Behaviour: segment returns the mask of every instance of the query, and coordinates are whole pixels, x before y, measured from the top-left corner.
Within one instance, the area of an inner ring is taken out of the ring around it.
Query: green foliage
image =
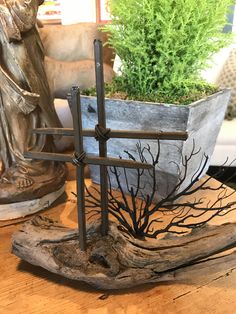
[[[195,83],[194,85],[188,94],[176,95],[169,95],[165,94],[157,93],[142,95],[137,93],[132,95],[133,94],[127,94],[127,92],[122,91],[122,87],[119,81],[121,77],[115,77],[112,83],[105,84],[105,97],[109,98],[122,99],[130,99],[140,101],[140,100],[149,102],[166,103],[186,105],[198,100],[202,98],[205,98],[210,95],[218,91],[217,86],[211,85],[204,82]],[[82,95],[92,96],[96,96],[96,90],[95,86],[87,89],[82,90]]]
[[[210,57],[232,41],[232,37],[228,34],[221,33],[226,21],[226,13],[233,0],[114,0],[110,0],[112,22],[103,28],[111,34],[108,43],[113,47],[122,61],[122,75],[114,82],[116,89],[128,94],[132,98],[141,98],[149,100],[168,99],[172,102],[176,102],[188,99],[188,94],[206,93],[205,89],[212,89],[200,80],[200,71],[205,68]]]

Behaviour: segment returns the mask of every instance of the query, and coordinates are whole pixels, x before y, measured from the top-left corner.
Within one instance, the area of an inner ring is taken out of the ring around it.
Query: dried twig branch
[[[165,233],[184,234],[195,228],[203,226],[216,216],[223,216],[235,209],[236,209],[236,201],[227,203],[227,199],[233,195],[236,191],[229,192],[222,182],[216,188],[210,185],[212,178],[208,177],[200,183],[198,182],[201,177],[209,159],[204,153],[198,168],[193,175],[189,184],[184,189],[180,190],[187,177],[189,163],[194,156],[200,153],[200,149],[196,149],[194,141],[190,156],[182,156],[182,162],[184,169],[176,185],[167,196],[155,204],[154,197],[158,189],[155,168],[158,164],[160,155],[160,141],[158,141],[158,148],[156,156],[151,151],[150,146],[142,147],[140,141],[137,145],[137,150],[140,162],[147,163],[149,159],[154,167],[148,170],[136,170],[137,174],[137,183],[135,186],[130,184],[126,170],[115,167],[112,167],[110,170],[115,179],[120,196],[112,189],[111,184],[110,174],[108,175],[109,181],[109,211],[119,222],[126,230],[130,234],[137,238],[155,238]],[[216,199],[206,203],[203,197],[197,199],[196,197],[191,201],[184,201],[182,197],[187,196],[193,197],[199,190],[206,191],[213,191],[218,192]],[[91,208],[100,207],[100,199],[97,197],[86,188],[87,196],[87,207]],[[151,179],[149,195],[143,193],[144,186],[141,185],[141,176],[149,176]],[[121,176],[123,170],[127,191],[129,191],[130,201],[124,191],[121,181]],[[130,152],[126,151],[127,156],[132,160],[137,161]],[[164,221],[163,216],[166,216],[166,226],[163,226]],[[219,177],[222,171],[218,171],[215,176]],[[98,189],[94,188],[95,193],[99,193]],[[137,197],[141,197],[141,200],[137,201]]]

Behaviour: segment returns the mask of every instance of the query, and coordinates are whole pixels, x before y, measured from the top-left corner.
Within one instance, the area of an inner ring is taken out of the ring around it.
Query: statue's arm
[[[0,5],[0,16],[5,33],[7,33],[9,40],[20,40],[21,38],[20,33],[25,32],[31,29],[35,25],[36,21],[38,6],[44,1],[40,0],[4,0],[4,4]]]

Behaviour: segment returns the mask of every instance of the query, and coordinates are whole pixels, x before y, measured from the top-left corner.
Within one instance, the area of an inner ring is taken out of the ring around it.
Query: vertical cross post
[[[111,130],[106,128],[106,115],[105,108],[104,85],[103,63],[102,50],[102,42],[98,40],[94,40],[96,79],[97,100],[98,120],[98,125],[96,125],[95,130],[89,129],[82,130],[81,105],[79,87],[73,87],[68,98],[72,113],[74,129],[62,129],[58,128],[34,129],[33,132],[39,134],[46,134],[74,136],[75,142],[75,151],[74,156],[64,154],[30,151],[24,153],[24,157],[41,160],[52,160],[66,162],[72,162],[76,165],[77,183],[77,204],[79,228],[79,236],[80,250],[86,251],[86,228],[85,205],[85,195],[84,168],[85,164],[100,165],[101,206],[101,216],[102,220],[101,227],[101,232],[102,236],[106,236],[108,232],[108,185],[107,166],[111,166],[130,168],[151,169],[152,165],[147,164],[143,161],[139,162],[128,160],[122,160],[115,158],[107,158],[107,148],[106,141],[110,138],[130,138],[149,139],[186,140],[189,135],[185,132],[148,132],[138,131],[116,130]],[[99,157],[87,156],[83,149],[83,136],[94,137],[99,140]]]
[[[77,182],[76,186],[77,194],[77,207],[79,227],[79,239],[80,249],[85,252],[86,248],[86,228],[85,205],[85,195],[84,188],[85,190],[84,175],[84,164],[82,161],[85,156],[83,148],[82,122],[81,113],[80,92],[78,87],[73,87],[70,94],[68,98],[69,103],[71,107],[74,129],[75,136],[74,137],[75,143],[74,141],[75,149],[75,157],[74,162],[76,165],[76,174],[77,178],[76,182]]]
[[[95,60],[96,85],[97,100],[98,122],[98,126],[106,131],[106,117],[105,108],[104,85],[103,61],[102,48],[102,42],[96,39],[94,42]],[[104,237],[108,232],[108,186],[107,171],[107,167],[102,165],[100,168],[100,175],[101,197],[101,233]],[[99,139],[99,156],[107,158],[107,147],[106,140]]]

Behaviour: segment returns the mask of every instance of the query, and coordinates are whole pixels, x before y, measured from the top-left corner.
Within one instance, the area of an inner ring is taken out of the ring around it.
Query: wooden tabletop
[[[102,314],[171,313],[186,313],[190,314],[199,313],[236,313],[236,249],[219,254],[196,265],[178,270],[174,281],[146,285],[131,289],[120,291],[98,291],[87,285],[79,282],[74,282],[22,261],[11,253],[11,236],[13,232],[19,229],[21,223],[32,217],[28,217],[20,220],[1,222],[0,226],[0,313],[21,313],[28,314],[51,313]],[[71,171],[66,188],[67,193],[51,208],[42,212],[45,216],[62,221],[66,226],[76,227],[76,209],[75,196],[70,192],[75,191],[74,175]],[[236,221],[236,211],[224,217],[218,218],[212,222],[216,224]],[[235,194],[229,201],[236,200]],[[213,185],[218,183],[213,181]],[[213,196],[209,194],[209,199]]]

